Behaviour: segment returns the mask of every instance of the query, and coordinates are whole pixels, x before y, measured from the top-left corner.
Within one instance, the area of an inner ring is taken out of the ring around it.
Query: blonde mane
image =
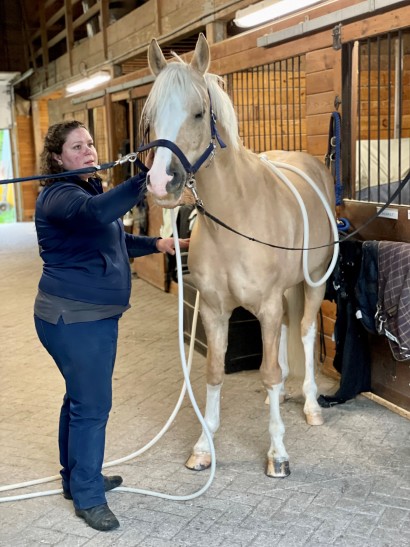
[[[156,78],[143,109],[142,118],[146,124],[157,116],[160,116],[164,100],[171,93],[175,93],[186,103],[198,100],[198,104],[204,104],[206,91],[208,91],[217,122],[224,130],[230,145],[237,148],[239,144],[238,125],[236,114],[232,103],[228,95],[222,88],[223,80],[220,76],[208,73],[204,76],[206,88],[204,86],[204,82],[200,74],[194,70],[176,54],[174,54],[176,61],[169,63]]]

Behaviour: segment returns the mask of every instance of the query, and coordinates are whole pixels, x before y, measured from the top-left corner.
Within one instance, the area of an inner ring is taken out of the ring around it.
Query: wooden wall
[[[341,97],[342,92],[341,87],[341,50],[335,50],[331,47],[327,47],[306,53],[306,116],[307,138],[307,151],[323,161],[328,148],[328,140],[330,116],[335,109],[335,101],[336,97]]]
[[[341,97],[341,50],[336,50],[330,47],[306,53],[306,115],[307,137],[307,151],[322,161],[327,151],[328,145],[329,126],[331,113],[335,110],[335,101],[337,97]],[[335,343],[333,337],[336,314],[336,305],[328,301],[324,301],[322,308],[323,333],[325,345],[322,367],[325,373],[335,378],[340,378],[339,373],[333,368],[333,361],[335,354]],[[317,337],[320,348],[320,331]]]
[[[145,256],[134,259],[133,264],[133,271],[141,278],[162,290],[166,289],[168,285],[167,281],[166,266],[166,258],[164,254],[160,253],[157,253]],[[152,198],[148,197],[149,214],[148,227],[148,232],[146,235],[153,237],[158,237],[160,234],[160,230],[163,223],[163,216],[162,209],[158,206],[153,205]],[[134,223],[134,233],[138,235],[138,226]]]
[[[35,157],[33,153],[34,147],[33,121],[31,115],[16,115],[17,137],[18,156],[19,166],[19,177],[25,177],[30,176],[36,172],[36,164]],[[35,204],[38,191],[38,182],[31,181],[21,183],[22,206],[22,221],[32,221],[34,216]]]

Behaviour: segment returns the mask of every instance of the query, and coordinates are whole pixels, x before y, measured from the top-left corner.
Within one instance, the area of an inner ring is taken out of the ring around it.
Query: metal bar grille
[[[410,30],[406,29],[359,41],[357,64],[358,68],[357,89],[357,142],[353,143],[356,148],[356,165],[354,197],[361,201],[384,203],[389,199],[410,168],[410,93],[408,85],[410,81]],[[410,189],[405,187],[394,203],[410,205]]]
[[[304,56],[296,56],[291,58],[225,75],[226,86],[238,115],[239,132],[245,146],[257,153],[272,149],[291,150],[306,150],[305,97],[305,61]]]

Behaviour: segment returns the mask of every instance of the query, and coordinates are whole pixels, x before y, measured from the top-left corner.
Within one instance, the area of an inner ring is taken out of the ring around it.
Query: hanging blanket
[[[338,260],[334,271],[328,281],[325,299],[336,302],[337,310],[334,335],[336,344],[333,366],[341,375],[339,390],[332,396],[326,395],[319,395],[318,402],[320,406],[327,407],[342,403],[353,398],[359,393],[370,389],[370,350],[368,333],[357,315],[358,306],[355,289],[361,265],[362,255],[362,242],[355,240],[349,240],[341,244]]]
[[[398,361],[410,360],[410,244],[397,242],[382,241],[379,243],[378,262],[378,302],[376,320],[378,332],[387,336],[393,356]]]
[[[361,322],[367,331],[372,334],[378,335],[375,321],[378,299],[378,257],[379,241],[364,241],[362,247],[362,258],[360,271],[355,290],[358,309],[357,307],[356,316]]]

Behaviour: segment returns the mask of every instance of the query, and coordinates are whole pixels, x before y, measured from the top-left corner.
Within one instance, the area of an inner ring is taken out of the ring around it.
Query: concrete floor
[[[408,420],[361,396],[342,405],[324,410],[325,424],[320,427],[308,427],[304,420],[300,385],[289,383],[291,398],[282,407],[282,416],[286,426],[285,442],[290,455],[291,475],[281,481],[264,476],[264,461],[268,445],[268,410],[257,370],[226,375],[222,403],[222,424],[216,438],[217,465],[215,479],[205,494],[189,501],[174,501],[138,494],[110,492],[107,500],[122,524],[119,530],[107,533],[94,531],[74,514],[72,503],[56,495],[0,504],[0,546],[64,545],[69,546],[142,546],[146,547],[203,546],[282,546],[410,546],[410,425]],[[37,339],[33,324],[32,309],[41,268],[33,223],[0,225],[0,325],[1,341],[0,364],[0,485],[7,485],[58,474],[57,421],[63,390],[63,382],[54,364]],[[149,442],[168,419],[178,398],[182,383],[177,336],[177,297],[160,291],[140,280],[133,280],[132,309],[121,318],[119,348],[114,380],[114,403],[108,427],[106,461],[126,456]],[[190,401],[186,398],[168,433],[146,453],[111,470],[124,476],[124,485],[180,495],[197,492],[207,481],[210,472],[197,473],[187,470],[183,465],[201,430]],[[205,390],[204,358],[196,352],[191,378],[198,405],[203,409]],[[4,496],[60,488],[59,481],[26,489],[0,493]],[[335,393],[335,382],[318,374],[319,393]]]

